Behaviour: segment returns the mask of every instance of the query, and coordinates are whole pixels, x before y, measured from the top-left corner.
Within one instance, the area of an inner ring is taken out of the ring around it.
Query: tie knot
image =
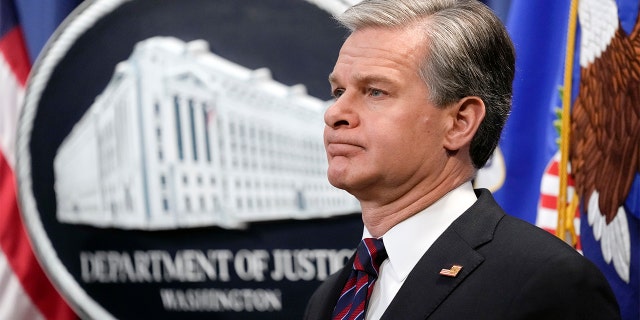
[[[387,254],[382,239],[368,238],[364,238],[358,246],[355,259],[353,269],[363,271],[372,276],[377,277],[380,266],[387,257]]]

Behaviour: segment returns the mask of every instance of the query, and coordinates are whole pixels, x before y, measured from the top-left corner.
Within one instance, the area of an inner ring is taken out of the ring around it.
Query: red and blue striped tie
[[[380,266],[387,256],[382,239],[364,238],[357,247],[353,268],[334,310],[333,315],[333,319],[347,320],[364,319],[367,301],[370,296],[377,278]]]

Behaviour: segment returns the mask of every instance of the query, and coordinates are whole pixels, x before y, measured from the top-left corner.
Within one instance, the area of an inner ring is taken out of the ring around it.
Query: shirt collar
[[[448,228],[450,224],[477,201],[471,182],[467,182],[446,194],[432,205],[396,225],[383,235],[384,244],[389,258],[390,269],[398,281],[403,281],[421,258],[440,235]],[[362,238],[372,237],[365,226]]]

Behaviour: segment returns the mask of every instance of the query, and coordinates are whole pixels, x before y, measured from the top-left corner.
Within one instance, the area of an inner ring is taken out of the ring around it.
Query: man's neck
[[[383,235],[394,226],[430,206],[452,190],[458,187],[470,179],[448,179],[429,190],[422,190],[416,187],[401,197],[392,202],[382,204],[371,202],[361,201],[363,222],[373,237],[379,237]]]

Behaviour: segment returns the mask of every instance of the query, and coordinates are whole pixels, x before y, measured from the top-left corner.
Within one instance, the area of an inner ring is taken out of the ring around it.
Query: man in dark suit
[[[352,193],[361,203],[364,226],[363,242],[345,268],[327,279],[311,297],[304,319],[504,319],[619,319],[619,309],[608,284],[597,268],[564,242],[534,226],[505,214],[487,190],[473,190],[470,182],[494,151],[510,109],[515,60],[513,46],[503,25],[490,9],[476,1],[438,0],[366,0],[346,11],[338,20],[351,31],[342,48],[333,71],[329,78],[335,101],[326,111],[324,140],[329,163],[328,177],[332,185]]]

